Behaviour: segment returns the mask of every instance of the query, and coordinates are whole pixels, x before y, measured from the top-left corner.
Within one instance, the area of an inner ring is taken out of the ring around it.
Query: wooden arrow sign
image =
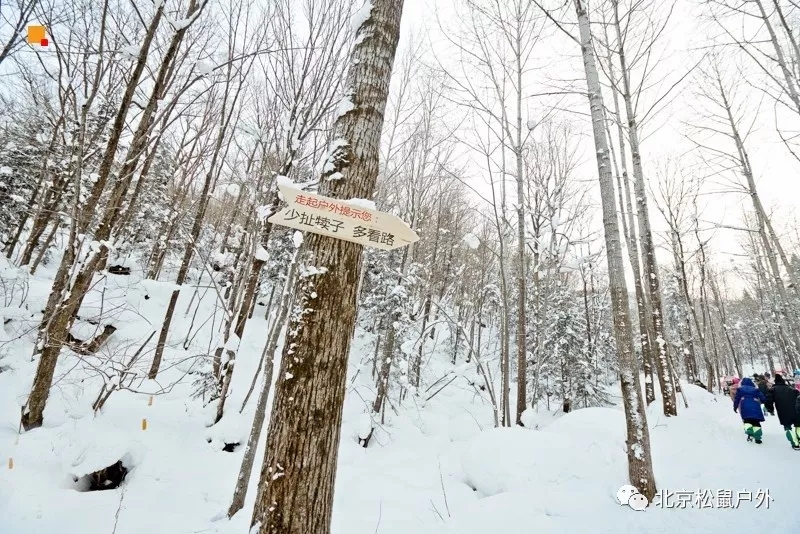
[[[288,205],[277,213],[268,218],[268,222],[385,250],[390,250],[409,245],[420,238],[406,223],[394,215],[366,208],[353,201],[346,201],[318,195],[300,190],[279,182],[278,187]]]

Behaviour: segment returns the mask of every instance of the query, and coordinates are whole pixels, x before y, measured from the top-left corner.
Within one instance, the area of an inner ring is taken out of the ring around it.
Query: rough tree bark
[[[322,534],[330,532],[336,468],[346,381],[347,360],[356,319],[357,284],[360,277],[362,249],[360,245],[314,234],[307,236],[308,258],[295,290],[297,310],[290,319],[276,387],[264,461],[251,524],[262,534]],[[322,178],[339,171],[343,177],[338,180],[321,180],[320,193],[338,198],[372,198],[379,170],[379,147],[393,63],[399,37],[403,0],[373,0],[368,17],[358,29],[346,82],[352,109],[338,116],[334,125],[334,137],[346,141],[328,157],[332,168]]]
[[[638,243],[636,237],[636,228],[631,200],[630,183],[627,168],[627,159],[625,145],[624,129],[622,124],[617,91],[613,91],[614,112],[617,125],[621,173],[617,169],[617,191],[620,203],[620,207],[623,235],[626,240],[629,260],[633,273],[639,332],[639,339],[642,352],[642,363],[645,379],[645,398],[647,405],[655,401],[655,394],[652,369],[654,348],[651,330],[651,325],[648,321],[646,296],[642,282]],[[614,77],[613,63],[609,55],[608,66],[610,76]],[[609,143],[610,147],[613,153],[613,145]]]
[[[652,316],[652,327],[655,338],[650,342],[655,342],[658,348],[657,354],[653,345],[653,352],[663,403],[664,416],[677,416],[677,404],[674,385],[669,368],[669,361],[667,337],[664,325],[659,275],[655,255],[655,251],[649,219],[647,198],[641,157],[638,124],[634,110],[630,79],[630,71],[627,63],[620,19],[618,2],[613,0],[615,23],[619,58],[621,69],[622,95],[625,106],[634,179],[634,192],[636,197],[637,213],[644,271],[645,285],[648,291],[648,302]]]
[[[631,323],[628,306],[628,295],[624,274],[624,268],[608,141],[604,126],[605,120],[602,90],[595,58],[588,12],[584,0],[573,0],[578,21],[581,46],[590,106],[600,185],[609,277],[609,289],[611,297],[615,339],[619,358],[621,388],[626,416],[627,436],[627,452],[630,483],[651,501],[655,495],[656,488],[652,465],[649,434],[633,343]]]

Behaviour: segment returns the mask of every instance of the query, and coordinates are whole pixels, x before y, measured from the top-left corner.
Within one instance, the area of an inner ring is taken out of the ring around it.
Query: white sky
[[[758,128],[749,142],[748,148],[763,204],[775,215],[776,229],[783,234],[784,245],[789,250],[791,242],[798,240],[794,225],[789,223],[798,208],[800,188],[800,167],[782,144],[774,131],[773,103],[754,89],[742,87],[742,94],[749,97],[748,109],[756,110],[761,102]],[[652,180],[655,167],[668,157],[687,167],[697,160],[693,145],[684,136],[690,131],[684,123],[697,118],[692,108],[697,102],[692,80],[687,80],[675,94],[675,98],[655,119],[644,126],[645,138],[642,145],[645,175]],[[713,26],[701,17],[699,4],[688,0],[678,0],[665,46],[670,48],[663,72],[685,72],[697,59],[708,43]],[[551,78],[574,79],[584,76],[578,46],[554,31],[540,44],[536,54],[542,60],[558,66],[547,71]],[[446,13],[453,0],[406,0],[400,54],[411,33],[425,33],[437,41],[436,52],[441,54],[435,10]],[[701,219],[733,226],[741,226],[743,207],[750,207],[749,198],[743,195],[730,193],[701,196]],[[731,262],[742,263],[740,243],[743,233],[735,230],[719,229],[714,232],[710,246],[713,252],[711,259],[722,271],[729,270]],[[585,134],[582,138],[582,165],[578,171],[583,177],[596,179],[596,166],[591,136]],[[565,102],[577,119],[589,112],[585,96],[576,95]],[[664,231],[665,225],[651,199],[650,214],[655,231]],[[542,86],[547,80],[530,78],[530,93],[544,90]],[[705,191],[720,190],[720,186],[708,180]],[[665,250],[660,259],[663,265],[673,263]],[[567,11],[569,23],[574,22],[574,11]],[[595,183],[593,191],[599,203],[599,189]],[[582,132],[591,133],[588,120]],[[758,86],[759,80],[754,77],[747,80]],[[581,82],[580,89],[585,90],[585,82]],[[547,90],[553,90],[551,81]]]

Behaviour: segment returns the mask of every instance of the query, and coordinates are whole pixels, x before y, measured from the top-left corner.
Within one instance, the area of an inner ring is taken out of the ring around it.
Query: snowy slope
[[[491,410],[461,376],[427,403],[409,398],[376,433],[368,450],[356,444],[365,404],[374,394],[368,371],[356,374],[358,364],[371,349],[371,337],[358,330],[351,357],[352,385],[346,401],[333,525],[335,534],[483,534],[488,531],[508,533],[591,532],[726,532],[733,528],[788,532],[798,523],[797,482],[800,477],[800,453],[791,450],[775,418],[767,418],[764,445],[748,444],[727,397],[715,396],[693,386],[685,386],[689,406],[677,418],[665,419],[657,402],[648,409],[658,487],[671,491],[728,490],[733,492],[768,490],[772,498],[768,508],[747,501],[735,509],[662,509],[652,506],[642,514],[617,503],[614,495],[626,479],[624,415],[619,407],[583,409],[562,416],[543,412],[527,414],[538,429],[493,429]],[[225,418],[209,429],[214,407],[190,398],[193,366],[200,365],[197,355],[209,352],[220,317],[213,314],[215,295],[200,289],[201,307],[186,314],[193,292],[188,286],[182,293],[162,373],[157,381],[137,382],[137,392],[115,392],[99,415],[93,416],[90,406],[103,384],[95,365],[66,351],[62,357],[43,428],[18,435],[19,406],[23,404],[35,369],[30,359],[37,320],[52,272],[45,269],[30,281],[29,312],[3,312],[16,319],[4,327],[0,365],[11,367],[0,376],[0,534],[60,533],[173,534],[247,532],[256,487],[253,479],[245,509],[230,521],[224,518],[244,450],[222,451],[224,443],[245,442],[255,401],[239,416],[238,412],[266,339],[267,324],[259,307],[245,334]],[[87,316],[100,305],[99,292],[106,290],[105,306],[114,301],[119,326],[107,349],[111,355],[138,347],[161,322],[171,286],[141,280],[140,271],[128,277],[112,276],[97,286],[80,313]],[[133,467],[121,489],[98,492],[78,492],[72,479],[121,459]],[[427,371],[428,385],[452,368],[444,354],[435,355]]]

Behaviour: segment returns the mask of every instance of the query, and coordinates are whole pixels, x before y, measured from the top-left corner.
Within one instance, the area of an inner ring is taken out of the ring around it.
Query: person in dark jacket
[[[800,440],[800,425],[797,423],[800,423],[800,392],[797,396],[795,404],[795,412],[797,418],[794,425],[795,436]]]
[[[756,375],[755,381],[756,385],[761,393],[766,397],[769,390],[768,384],[764,375]],[[767,409],[766,405],[764,405],[764,414],[766,415],[769,413]]]
[[[781,375],[776,374],[774,385],[768,392],[766,399],[766,407],[770,414],[774,414],[777,411],[778,418],[793,449],[800,450],[800,436],[798,433],[798,426],[800,426],[800,417],[798,417],[797,405],[798,391],[787,384]]]
[[[737,388],[733,403],[733,407],[734,411],[739,413],[742,419],[747,437],[747,441],[755,440],[756,444],[762,444],[762,431],[761,424],[765,419],[761,404],[766,401],[765,397],[754,384],[751,378],[748,377],[743,379]]]

